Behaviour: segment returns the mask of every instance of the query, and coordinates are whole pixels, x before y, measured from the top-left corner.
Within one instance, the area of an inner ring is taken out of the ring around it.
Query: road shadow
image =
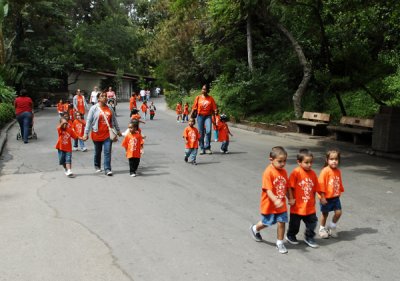
[[[328,245],[344,241],[352,241],[357,240],[358,236],[374,234],[378,233],[378,230],[370,227],[366,227],[358,228],[358,227],[350,230],[338,231],[338,238],[334,238],[330,237],[329,239],[318,239],[318,244],[323,245]]]
[[[199,166],[204,165],[215,164],[222,163],[218,161],[214,161],[212,162],[197,162],[197,166],[198,166],[201,165]]]
[[[150,177],[157,176],[168,175],[171,173],[167,172],[157,172],[159,173],[146,172],[142,173],[144,172],[138,172],[137,175],[139,177]]]

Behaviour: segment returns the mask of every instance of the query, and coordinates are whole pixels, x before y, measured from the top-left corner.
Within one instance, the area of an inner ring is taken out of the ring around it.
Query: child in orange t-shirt
[[[139,165],[141,156],[143,153],[143,147],[144,141],[141,134],[139,130],[139,123],[137,120],[133,120],[128,126],[129,132],[125,137],[122,144],[126,151],[126,156],[129,160],[130,172],[130,176],[136,177],[136,172]]]
[[[222,142],[220,151],[224,154],[228,154],[229,139],[229,135],[232,136],[233,136],[230,131],[227,122],[227,117],[224,113],[220,116],[220,120],[218,124],[218,141],[221,142]]]
[[[182,118],[182,102],[180,102],[182,101],[178,102],[176,106],[177,122],[181,122],[183,121]]]
[[[132,94],[130,98],[129,105],[129,110],[132,111],[132,109],[137,107],[136,98],[136,93],[134,92],[132,92]]]
[[[64,111],[64,103],[62,99],[60,99],[59,103],[57,105],[57,111],[59,115],[60,119],[63,115]]]
[[[79,112],[75,112],[75,119],[72,124],[72,127],[75,132],[78,136],[83,137],[84,133],[85,126],[86,124],[85,120],[82,119],[82,114]],[[88,150],[87,149],[83,140],[79,139],[75,139],[74,141],[74,145],[73,146],[75,151],[79,150],[78,149],[78,140],[79,142],[80,149],[82,152],[86,152]]]
[[[296,237],[299,231],[301,221],[305,222],[306,229],[304,242],[309,246],[316,249],[318,246],[314,240],[315,234],[315,229],[317,225],[318,219],[316,215],[315,200],[315,193],[320,191],[317,174],[312,169],[313,155],[308,149],[300,149],[297,155],[297,162],[299,166],[294,169],[290,175],[289,180],[289,187],[288,194],[290,209],[290,218],[289,227],[287,232],[286,239],[290,244],[297,245],[299,243]]]
[[[71,119],[70,121],[70,114],[68,112],[64,112],[63,115],[62,119],[63,118],[66,119],[69,128],[73,128],[73,123]]]
[[[183,113],[182,122],[188,121],[186,122],[188,122],[189,109],[189,105],[187,101],[184,106]]]
[[[58,135],[58,140],[55,146],[56,149],[58,149],[59,164],[63,166],[65,174],[69,177],[74,176],[71,170],[72,160],[72,147],[71,138],[77,138],[81,139],[68,124],[68,122],[65,118],[61,118],[59,126],[57,127]]]
[[[321,212],[320,225],[319,233],[320,237],[325,239],[330,237],[337,238],[337,234],[336,230],[337,224],[342,214],[342,209],[340,200],[340,196],[344,189],[342,182],[342,178],[341,173],[338,167],[340,160],[340,152],[337,150],[329,150],[326,155],[325,167],[321,171],[319,177],[319,182],[321,190],[320,207]],[[330,211],[333,211],[334,213],[332,220],[326,228],[326,222]]]
[[[184,129],[183,133],[183,137],[185,141],[185,159],[184,157],[185,162],[188,162],[194,165],[197,165],[196,158],[198,150],[198,143],[200,136],[198,129],[194,127],[195,123],[195,119],[194,118],[190,118],[188,124],[188,126]],[[189,160],[190,157],[190,162]]]
[[[142,105],[141,106],[141,110],[143,115],[143,119],[146,120],[147,112],[148,108],[147,103],[147,101],[143,101]]]
[[[288,252],[284,244],[285,223],[288,222],[286,202],[286,196],[288,185],[287,173],[284,167],[286,163],[287,153],[282,146],[277,146],[272,148],[269,157],[271,163],[268,165],[263,174],[262,183],[262,191],[261,196],[260,211],[262,219],[258,222],[250,227],[250,229],[253,239],[258,242],[263,242],[260,231],[265,228],[277,224],[277,239],[276,246],[280,254],[284,254]]]
[[[219,111],[217,108],[214,115],[212,115],[212,123],[214,134],[214,141],[217,142],[218,140],[218,135],[219,131],[218,127],[221,119],[220,118]]]

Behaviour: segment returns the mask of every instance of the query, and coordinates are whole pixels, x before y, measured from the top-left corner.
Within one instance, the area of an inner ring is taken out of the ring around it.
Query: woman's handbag
[[[104,112],[100,109],[100,110],[102,113],[109,130],[109,133],[111,141],[115,142],[118,141],[118,134],[116,130],[114,129],[116,128],[111,127],[109,124],[107,117]]]

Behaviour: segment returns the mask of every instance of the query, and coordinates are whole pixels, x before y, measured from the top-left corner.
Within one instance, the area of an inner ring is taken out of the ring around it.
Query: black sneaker
[[[201,150],[199,154],[202,155],[204,155],[205,154],[205,150]]]
[[[107,176],[112,176],[113,174],[111,170],[106,170],[105,173]]]
[[[185,156],[184,159],[185,162],[188,162],[188,156]]]
[[[304,241],[307,245],[313,248],[318,248],[319,246],[315,241],[313,238],[305,238]]]
[[[287,235],[286,238],[287,242],[288,242],[293,245],[298,245],[299,243],[299,242],[296,237],[297,236],[293,236]]]
[[[255,233],[253,229],[254,225],[253,224],[250,228],[251,233],[254,240],[258,242],[262,242],[263,240],[261,235],[258,231],[256,234],[256,231]]]
[[[193,164],[191,165],[197,165],[197,163],[194,159],[191,163]]]

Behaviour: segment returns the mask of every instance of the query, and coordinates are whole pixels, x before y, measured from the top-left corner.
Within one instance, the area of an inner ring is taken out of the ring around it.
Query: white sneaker
[[[65,174],[69,177],[73,176],[73,174],[71,170],[67,170],[67,172]]]
[[[326,239],[329,238],[329,234],[327,229],[324,227],[322,229],[321,227],[319,231],[319,235],[322,239]]]
[[[102,172],[102,169],[99,167],[95,167],[95,172],[97,173]]]
[[[78,147],[73,147],[74,152],[75,151],[78,151]]]
[[[83,152],[86,152],[88,150],[86,149],[88,148],[85,147],[81,148],[82,153]]]
[[[288,253],[288,252],[284,244],[283,243],[281,244],[276,244],[276,248],[278,249],[279,253],[284,254]]]
[[[130,176],[132,177],[136,177],[136,174],[135,173],[131,173]]]
[[[336,228],[334,228],[328,227],[328,233],[330,237],[334,238],[338,238],[338,236]]]

